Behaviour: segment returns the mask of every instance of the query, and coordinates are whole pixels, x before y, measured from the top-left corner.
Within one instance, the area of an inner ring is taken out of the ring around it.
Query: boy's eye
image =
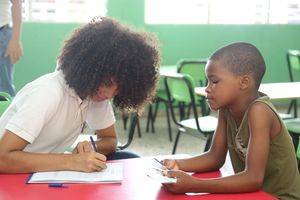
[[[210,80],[209,82],[213,83],[214,84],[218,83],[218,80]]]

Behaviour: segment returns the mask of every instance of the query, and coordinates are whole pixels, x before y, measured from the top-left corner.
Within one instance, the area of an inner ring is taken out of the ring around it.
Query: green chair
[[[300,150],[298,149],[300,148],[298,144],[299,144],[300,130],[300,118],[296,118],[298,117],[297,112],[298,106],[297,99],[293,99],[290,104],[287,113],[291,114],[293,109],[293,114],[292,119],[285,119],[284,122],[293,140],[295,151],[297,151],[297,155],[298,155]],[[289,77],[291,82],[298,81],[300,81],[300,50],[288,50],[287,55],[287,61],[288,65]]]
[[[300,50],[288,50],[287,55],[287,61],[288,65],[289,77],[291,82],[300,81]],[[290,104],[288,109],[287,113],[290,114],[293,108],[293,117],[296,118],[297,116],[297,99],[293,99]]]
[[[290,119],[284,120],[285,125],[290,134],[292,138],[295,149],[295,152],[298,148],[299,150],[299,144],[298,146],[299,142],[300,132],[300,118],[292,118],[294,119]]]
[[[150,124],[151,126],[151,132],[154,133],[155,129],[154,125],[156,118],[159,106],[162,104],[164,105],[167,119],[167,126],[169,138],[169,141],[172,142],[172,130],[171,126],[170,113],[168,104],[168,100],[165,87],[164,84],[164,74],[167,74],[176,72],[178,66],[172,65],[168,66],[162,66],[160,69],[160,77],[158,87],[155,98],[154,103],[149,105],[148,110],[147,122],[146,127],[146,132],[148,132],[150,128]]]
[[[138,124],[138,117],[137,113],[131,113],[129,117],[130,117],[130,123],[128,133],[128,138],[126,143],[122,144],[118,143],[118,147],[116,147],[120,150],[122,150],[128,147],[131,143],[132,142],[135,131],[135,129]]]
[[[154,111],[152,105],[149,105],[148,115],[147,117],[146,132],[148,132],[150,123],[151,123],[151,129],[153,134],[155,131],[154,123],[155,123],[156,118],[158,110],[160,104],[164,104],[167,120],[167,124],[169,139],[170,142],[172,142],[172,131],[170,119],[170,113],[168,105],[168,101],[166,93],[167,92],[163,89],[158,89],[156,93],[155,99],[154,102]],[[162,75],[160,79],[163,80],[163,76]]]
[[[207,80],[205,74],[205,68],[207,61],[205,60],[189,60],[183,59],[178,62],[178,68],[177,72],[190,75],[193,79],[196,87],[203,87],[207,85]],[[210,110],[207,105],[205,99],[205,97],[200,96],[196,96],[196,103],[200,105],[202,115],[205,116],[205,115],[209,115],[210,111]],[[186,115],[190,115],[189,114],[191,107],[189,104],[188,114]]]
[[[9,94],[4,92],[0,92],[0,116],[4,113],[8,106],[9,106],[12,99],[10,95]]]
[[[204,151],[207,151],[210,147],[212,137],[217,125],[217,118],[210,116],[205,116],[199,117],[197,109],[195,102],[196,97],[194,91],[195,85],[193,79],[190,75],[186,74],[181,74],[175,73],[166,75],[164,80],[167,93],[168,97],[168,102],[170,109],[173,122],[178,126],[178,130],[172,152],[172,154],[175,154],[177,146],[181,133],[185,133],[189,134],[189,131],[197,131],[197,135],[193,134],[191,135],[201,137],[205,136],[206,140],[206,143]],[[175,114],[173,103],[174,101],[187,103],[191,105],[191,109],[193,114],[193,117],[186,119],[178,120]]]

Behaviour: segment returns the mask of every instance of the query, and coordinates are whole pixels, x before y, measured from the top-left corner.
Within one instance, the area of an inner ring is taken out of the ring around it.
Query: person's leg
[[[7,26],[7,27],[2,28],[0,31],[0,91],[3,92],[9,93],[11,96],[15,96],[15,89],[13,85],[13,65],[10,61],[9,57],[5,57],[5,53],[7,48],[8,43],[11,37],[12,31],[11,33],[11,28]]]
[[[140,156],[138,154],[128,151],[119,150],[109,155],[107,155],[107,160],[113,160],[124,159],[135,158],[139,158]]]

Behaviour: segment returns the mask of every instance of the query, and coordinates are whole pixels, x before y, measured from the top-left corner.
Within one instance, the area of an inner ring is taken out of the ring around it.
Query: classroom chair
[[[162,105],[163,105],[165,109],[167,123],[167,127],[168,131],[169,141],[172,142],[172,132],[170,114],[168,103],[168,100],[165,87],[164,84],[164,74],[172,73],[176,71],[177,70],[177,66],[173,65],[175,66],[166,66],[162,67],[165,69],[160,69],[160,77],[158,85],[158,89],[157,89],[154,101],[154,103],[149,105],[148,110],[147,123],[146,128],[146,132],[149,132],[150,126],[151,124],[151,132],[155,134],[155,128],[154,126],[158,110],[161,104]]]
[[[178,63],[178,68],[177,72],[190,75],[193,79],[196,87],[203,87],[207,85],[207,80],[205,74],[205,67],[208,61],[204,60],[195,60],[181,59]],[[210,110],[207,105],[205,99],[205,97],[201,96],[195,96],[196,100],[197,106],[200,106],[201,110],[202,116],[208,115],[210,114]],[[187,117],[188,116],[191,108],[191,105],[188,105]],[[184,111],[185,110],[181,111],[184,112]]]
[[[121,115],[123,123],[123,126],[124,130],[127,130],[127,124],[128,120],[130,117],[130,115],[128,113],[124,112],[122,112]],[[136,123],[138,135],[139,138],[141,138],[142,134],[141,136],[141,131],[139,117],[137,116],[135,117],[137,118],[136,121],[137,119]],[[132,126],[130,125],[129,125],[130,127],[129,128]]]
[[[194,90],[195,86],[194,82],[191,76],[187,74],[181,74],[176,73],[170,74],[165,76],[164,82],[167,93],[168,99],[168,103],[170,108],[172,120],[178,127],[177,133],[172,152],[172,154],[175,154],[177,146],[181,133],[189,134],[191,130],[197,131],[196,134],[190,134],[201,138],[203,135],[206,139],[206,143],[205,146],[204,151],[207,151],[210,147],[211,141],[215,130],[217,125],[217,118],[210,116],[205,116],[199,117],[196,105],[195,100],[196,99]],[[172,106],[174,101],[183,102],[191,106],[193,117],[186,119],[178,120],[175,114],[174,107]]]
[[[298,105],[297,99],[293,99],[290,103],[287,113],[290,114],[293,112],[292,119],[284,119],[284,122],[293,140],[295,151],[300,148],[299,146],[300,128],[300,118],[296,118],[298,117],[297,113]],[[292,82],[296,81],[300,81],[300,50],[288,50],[286,58],[287,58],[288,68],[290,81]],[[300,152],[300,150],[296,152],[298,156],[298,152]]]
[[[290,134],[292,138],[295,149],[295,153],[299,147],[300,128],[300,118],[292,118],[294,119],[290,119],[284,120],[285,125]]]
[[[155,132],[155,128],[154,125],[159,107],[162,103],[164,105],[166,114],[167,126],[168,131],[169,141],[172,142],[172,130],[171,126],[170,113],[168,105],[168,101],[165,89],[160,87],[157,91],[156,94],[155,98],[154,103],[149,105],[148,112],[146,128],[146,132],[149,132],[149,128],[151,123],[151,132],[153,133]],[[163,82],[164,76],[161,76],[159,80]],[[154,105],[154,110],[153,108]]]
[[[0,92],[0,116],[1,116],[10,104],[12,99],[10,95],[9,94],[4,92]]]
[[[291,82],[300,81],[300,50],[288,50],[286,58],[287,58],[288,70],[289,74],[289,78]],[[293,108],[293,113],[292,117],[295,118],[297,117],[297,108],[298,106],[297,99],[293,99],[290,103],[289,107],[288,108],[287,114],[291,114]]]
[[[128,147],[131,143],[132,142],[135,131],[136,126],[137,128],[138,120],[138,114],[136,113],[132,113],[128,115],[130,119],[130,123],[129,127],[128,134],[127,142],[123,144],[119,143],[118,142],[118,147],[116,147],[120,150],[122,150]]]

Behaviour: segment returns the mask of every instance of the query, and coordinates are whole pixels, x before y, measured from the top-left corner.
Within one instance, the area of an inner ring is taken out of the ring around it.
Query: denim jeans
[[[15,89],[13,83],[13,65],[11,62],[9,57],[5,57],[5,53],[7,48],[7,46],[12,34],[12,32],[11,28],[7,25],[3,27],[2,27],[0,31],[0,92],[4,92],[8,93],[12,96],[15,96]]]

